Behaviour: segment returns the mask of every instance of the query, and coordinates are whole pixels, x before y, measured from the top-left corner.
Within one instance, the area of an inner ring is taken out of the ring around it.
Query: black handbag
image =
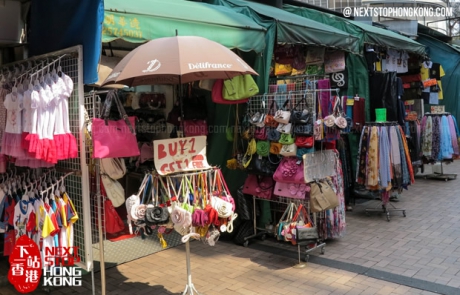
[[[298,124],[294,126],[294,131],[292,132],[296,135],[303,136],[312,136],[313,134],[313,124]]]
[[[259,156],[254,156],[246,169],[249,174],[259,175],[264,176],[272,176],[276,170],[276,169],[278,165],[270,162],[268,158],[264,157],[260,158]]]
[[[147,225],[156,225],[165,224],[168,222],[169,218],[169,213],[167,208],[165,208],[158,206],[148,205],[146,209],[145,216],[145,220]]]
[[[281,134],[276,128],[269,128],[267,134],[267,140],[269,141],[278,142],[280,140]]]
[[[311,124],[312,122],[312,117],[311,113],[306,110],[302,110],[304,111],[293,111],[291,115],[291,123],[296,124]]]

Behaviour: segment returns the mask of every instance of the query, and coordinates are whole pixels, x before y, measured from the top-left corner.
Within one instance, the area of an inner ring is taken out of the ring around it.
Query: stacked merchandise
[[[366,125],[361,134],[357,164],[356,182],[371,191],[379,191],[384,205],[389,202],[391,190],[398,191],[407,187],[414,182],[414,175],[409,150],[404,132],[401,127],[396,124],[386,123],[374,123],[376,124]]]

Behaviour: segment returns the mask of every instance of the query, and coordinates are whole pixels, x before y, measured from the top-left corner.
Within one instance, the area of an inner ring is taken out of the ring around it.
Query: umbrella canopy
[[[249,74],[258,75],[255,71],[237,55],[227,48],[220,44],[202,37],[192,36],[176,36],[156,39],[140,46],[132,51],[121,60],[102,85],[117,84],[121,84],[131,86],[161,84],[177,84],[208,79],[228,79],[243,74]]]

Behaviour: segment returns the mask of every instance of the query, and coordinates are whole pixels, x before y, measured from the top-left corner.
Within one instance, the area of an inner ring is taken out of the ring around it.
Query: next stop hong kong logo
[[[14,248],[9,258],[10,265],[10,269],[8,273],[8,279],[18,292],[25,294],[35,291],[42,281],[44,286],[82,286],[82,271],[74,264],[80,262],[78,254],[78,247],[45,247],[43,253],[44,259],[41,258],[42,254],[34,241],[24,234],[17,240]]]

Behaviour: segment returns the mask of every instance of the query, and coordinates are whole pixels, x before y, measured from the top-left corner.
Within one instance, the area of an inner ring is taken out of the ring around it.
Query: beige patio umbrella
[[[120,61],[102,84],[102,86],[110,84],[121,84],[129,86],[164,84],[181,84],[200,80],[213,79],[228,79],[239,75],[246,74],[258,75],[252,68],[237,55],[233,52],[220,44],[202,37],[192,36],[176,36],[156,39],[142,45],[133,50]]]

